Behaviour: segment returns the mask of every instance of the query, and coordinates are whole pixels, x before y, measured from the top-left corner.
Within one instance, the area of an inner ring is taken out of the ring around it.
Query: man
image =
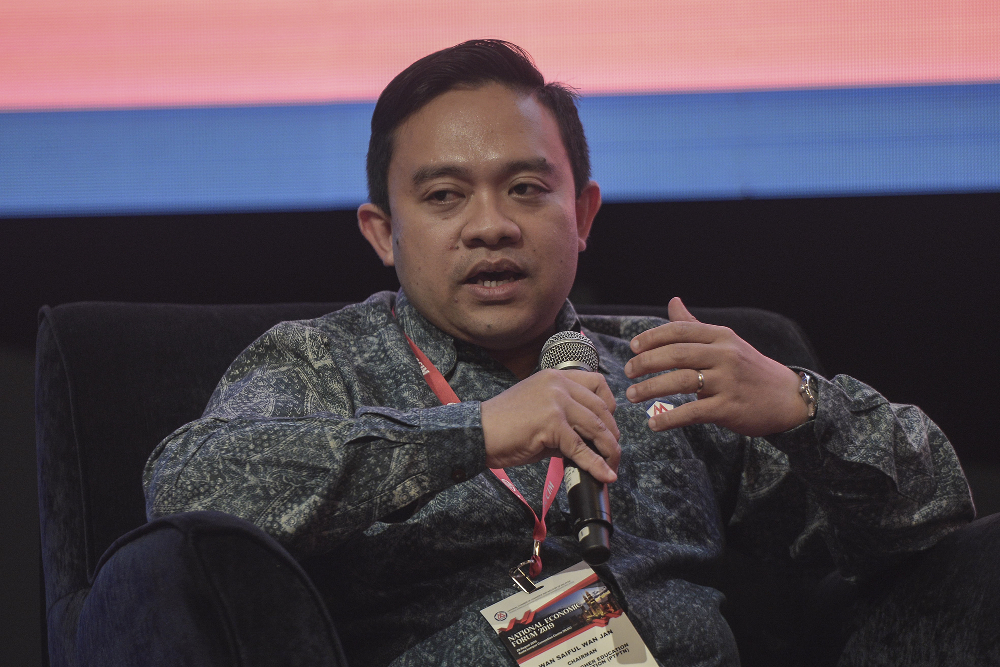
[[[357,211],[361,230],[385,264],[396,267],[402,289],[312,321],[280,324],[251,345],[226,372],[202,418],[169,436],[151,456],[144,479],[149,517],[187,510],[219,509],[262,526],[305,562],[320,586],[337,592],[332,611],[355,665],[502,665],[510,663],[478,611],[515,592],[507,571],[532,554],[532,515],[487,468],[504,468],[537,515],[549,456],[566,456],[609,485],[615,521],[611,560],[597,571],[623,602],[647,645],[662,665],[739,664],[733,637],[719,610],[722,595],[700,581],[728,540],[771,559],[809,559],[825,548],[847,576],[866,576],[932,544],[973,517],[970,494],[951,447],[937,428],[916,408],[893,405],[851,377],[828,381],[769,360],[726,329],[697,322],[676,298],[670,305],[671,323],[645,318],[582,318],[583,331],[598,345],[601,372],[534,371],[543,342],[555,331],[581,328],[581,320],[566,299],[601,200],[598,185],[590,180],[586,144],[571,92],[544,81],[523,51],[502,41],[473,41],[430,55],[403,72],[383,91],[373,117],[368,172],[371,201]],[[563,490],[546,516],[541,579],[580,560]],[[462,402],[448,405],[428,383],[438,372]],[[649,419],[645,408],[656,397],[676,407]]]

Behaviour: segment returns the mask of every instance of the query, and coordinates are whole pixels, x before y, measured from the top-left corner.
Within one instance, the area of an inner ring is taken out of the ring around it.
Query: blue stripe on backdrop
[[[0,216],[61,215],[318,209],[355,206],[365,195],[364,159],[373,104],[303,106],[196,108],[0,114]]]
[[[1000,85],[985,85],[782,91],[687,95],[595,98],[584,101],[597,181],[609,184],[608,200],[615,201],[895,194],[933,192],[1000,191]]]
[[[1000,84],[594,97],[582,99],[581,112],[591,146],[595,175],[608,202],[623,201],[994,191],[1000,190]],[[298,106],[239,107],[15,113],[0,113],[0,217],[350,208],[365,200],[364,162],[372,103]]]

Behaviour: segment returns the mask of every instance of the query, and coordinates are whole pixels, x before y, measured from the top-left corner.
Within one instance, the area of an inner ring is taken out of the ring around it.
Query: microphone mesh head
[[[597,371],[599,360],[596,348],[592,341],[582,334],[572,331],[562,331],[555,334],[546,341],[542,349],[539,363],[540,369],[577,369],[589,371]]]

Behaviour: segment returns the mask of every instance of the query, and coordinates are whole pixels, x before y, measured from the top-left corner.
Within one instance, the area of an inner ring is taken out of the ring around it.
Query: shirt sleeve
[[[149,519],[183,511],[218,510],[247,519],[268,532],[299,557],[327,550],[379,520],[391,520],[393,514],[415,509],[439,491],[485,469],[485,454],[478,401],[403,410],[367,407],[355,383],[346,384],[341,366],[332,358],[330,340],[324,331],[298,323],[282,323],[263,335],[234,362],[217,387],[202,417],[175,431],[156,447],[146,465],[143,477]]]
[[[739,493],[730,525],[746,540],[788,545],[791,557],[806,558],[824,544],[844,576],[852,577],[871,575],[913,553],[929,548],[945,535],[975,518],[970,490],[952,446],[930,418],[915,406],[893,404],[867,385],[847,376],[838,376],[831,381],[818,377],[818,409],[815,418],[792,430],[765,438],[746,439]]]

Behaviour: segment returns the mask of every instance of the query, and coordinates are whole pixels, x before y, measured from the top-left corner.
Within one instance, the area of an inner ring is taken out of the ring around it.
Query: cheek
[[[394,250],[396,258],[396,268],[400,278],[409,281],[409,287],[414,289],[427,285],[432,285],[445,277],[447,258],[451,250],[451,240],[435,238],[427,231],[407,233],[401,233],[394,238]]]
[[[579,253],[579,238],[575,231],[575,227],[571,225],[563,224],[557,227],[558,233],[553,236],[547,246],[551,257],[553,261],[557,261],[563,265],[567,264],[570,260],[575,261]]]

